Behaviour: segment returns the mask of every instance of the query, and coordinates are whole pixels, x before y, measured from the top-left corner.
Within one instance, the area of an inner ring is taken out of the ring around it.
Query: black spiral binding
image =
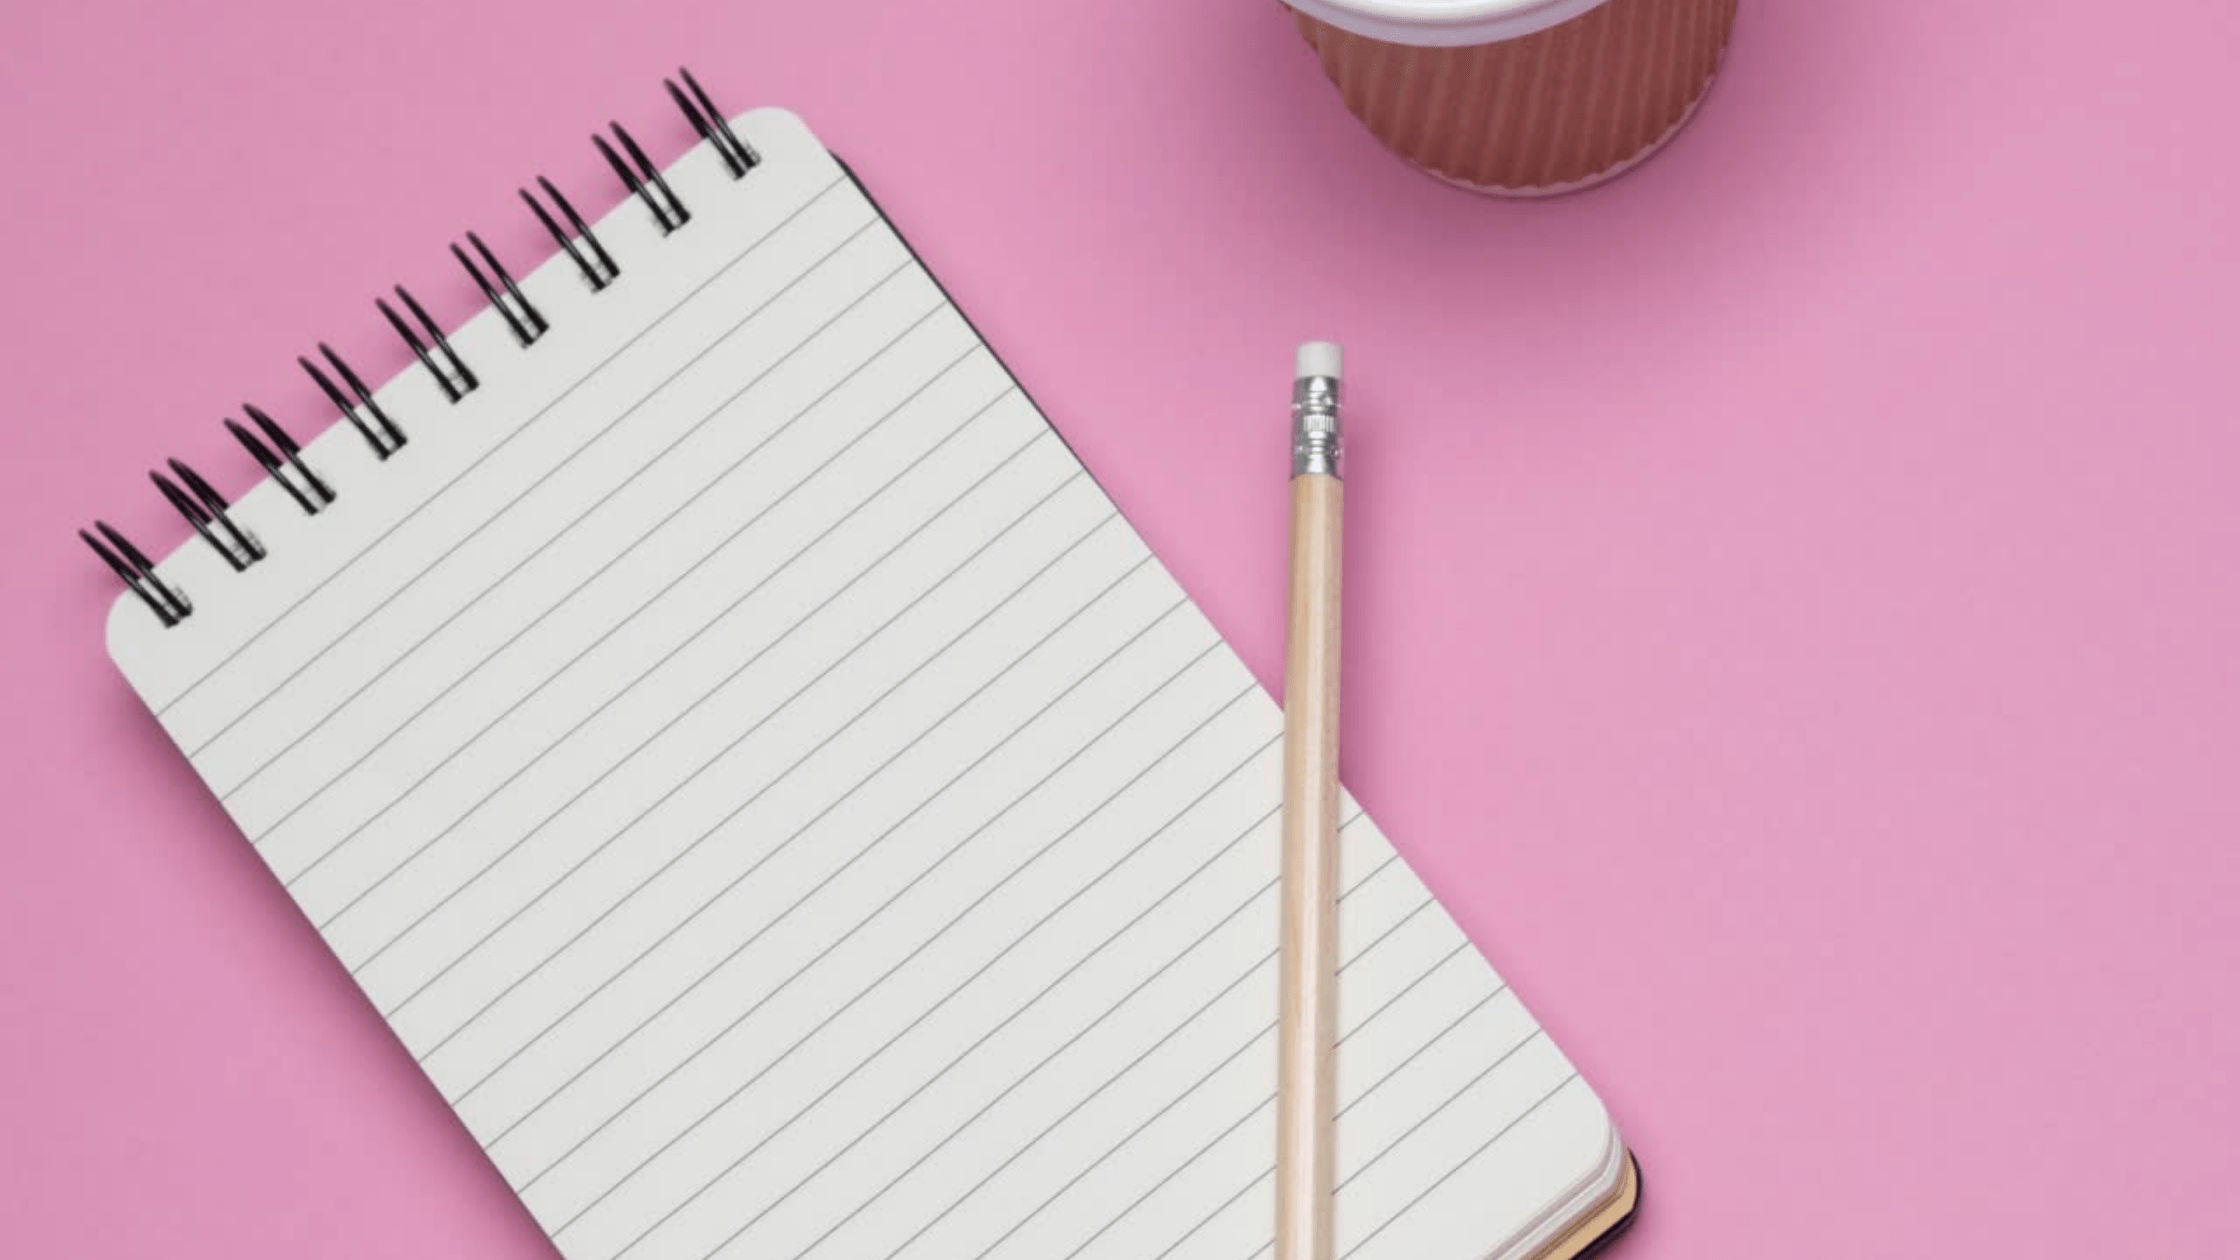
[[[166,461],[178,483],[156,471],[149,472],[150,479],[173,507],[186,517],[198,534],[221,554],[235,571],[243,571],[266,556],[263,547],[231,518],[228,503],[211,485],[189,466],[176,458]]]
[[[759,155],[741,140],[698,82],[687,69],[680,68],[679,75],[685,86],[682,90],[674,80],[664,80],[664,85],[672,100],[686,116],[696,132],[716,150],[735,179],[742,177],[760,161]]]
[[[155,614],[164,627],[175,626],[191,614],[192,607],[182,593],[164,583],[146,556],[124,536],[105,522],[95,521],[95,533],[80,529],[79,536]]]
[[[690,213],[677,198],[658,169],[648,158],[632,136],[618,123],[610,121],[609,128],[630,156],[631,161],[628,165],[601,136],[594,134],[591,141],[616,173],[626,189],[646,204],[664,235],[672,233],[690,220]]]
[[[520,196],[548,232],[583,273],[594,292],[603,290],[621,274],[619,268],[587,224],[551,181],[540,175],[537,179],[538,185],[560,210],[591,255],[588,259],[579,247],[576,240],[563,230],[541,203],[526,188],[518,190]]]
[[[392,327],[407,344],[421,364],[435,379],[449,400],[455,404],[479,387],[480,381],[455,351],[439,327],[416,299],[400,284],[393,291],[428,334],[443,362],[431,356],[430,349],[385,300],[376,298],[376,305]]]
[[[232,518],[230,503],[198,472],[174,458],[149,477],[164,497],[235,572],[245,571],[267,556],[264,544]],[[254,429],[229,418],[223,424],[268,476],[277,481],[306,515],[316,516],[337,500],[336,489],[308,466],[296,441],[262,408],[242,405]],[[317,344],[320,363],[307,356],[297,360],[319,390],[383,461],[407,447],[407,432],[384,409],[361,377],[325,342]],[[459,403],[482,383],[419,301],[400,284],[393,289],[410,322],[383,298],[375,305],[451,403]],[[621,268],[581,215],[549,179],[536,178],[544,202],[524,187],[519,196],[596,293],[620,279]],[[129,539],[104,521],[78,535],[167,628],[190,618],[194,606]],[[608,128],[620,151],[599,134],[592,141],[627,190],[647,207],[665,236],[688,224],[692,214],[630,132],[612,121]],[[533,347],[551,326],[477,233],[465,234],[474,254],[453,243],[451,253],[524,348]],[[680,68],[677,80],[663,80],[667,93],[697,135],[715,151],[733,179],[742,178],[763,159],[739,137],[689,70]]]
[[[502,292],[494,287],[474,261],[456,242],[450,248],[452,255],[467,272],[490,305],[499,312],[524,348],[531,345],[549,329],[549,323],[519,289],[513,277],[476,233],[469,230],[467,239],[502,286]]]
[[[317,347],[329,365],[351,388],[356,401],[345,395],[319,367],[308,358],[299,356],[298,363],[344,418],[358,430],[380,459],[387,460],[405,445],[407,437],[381,407],[363,381],[331,347],[322,341]]]
[[[243,403],[243,410],[262,433],[262,438],[228,417],[224,422],[225,426],[272,479],[280,483],[307,515],[315,515],[335,500],[335,492],[304,463],[298,444],[270,416],[254,405]]]

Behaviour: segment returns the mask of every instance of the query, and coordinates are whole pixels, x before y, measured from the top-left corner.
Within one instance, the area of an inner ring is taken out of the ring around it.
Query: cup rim
[[[1384,42],[1422,46],[1469,46],[1516,38],[1553,27],[1600,6],[1608,0],[1284,0],[1294,10],[1341,29]]]

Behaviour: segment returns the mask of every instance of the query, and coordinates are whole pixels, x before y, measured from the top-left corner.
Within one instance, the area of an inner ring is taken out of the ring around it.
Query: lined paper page
[[[739,182],[698,151],[670,176],[695,217],[666,239],[633,202],[599,226],[624,277],[592,295],[561,258],[525,280],[554,331],[523,351],[486,315],[453,338],[487,384],[454,407],[415,368],[380,393],[411,441],[381,464],[340,425],[306,456],[341,492],[333,511],[305,519],[270,485],[238,507],[273,558],[238,576],[190,546],[163,565],[198,611],[172,631],[121,603],[111,648],[162,723],[567,1257],[1256,1259],[1270,1251],[1279,712],[860,191],[790,114],[759,112],[741,125],[767,161]],[[1340,1252],[1366,1260],[1523,1254],[1611,1183],[1617,1146],[1599,1102],[1368,820],[1350,806],[1343,838]]]

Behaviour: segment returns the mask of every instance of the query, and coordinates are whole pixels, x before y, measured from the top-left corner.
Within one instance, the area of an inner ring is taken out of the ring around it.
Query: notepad
[[[333,496],[315,514],[277,478],[227,509],[260,556],[241,569],[196,538],[154,567],[189,612],[170,625],[128,594],[107,626],[114,660],[277,878],[567,1259],[1256,1260],[1271,1253],[1280,712],[850,175],[790,113],[758,110],[732,122],[756,161],[743,171],[703,144],[606,217],[520,281],[520,300],[548,326],[531,343],[495,308],[449,335],[464,375],[437,353],[370,393],[405,440],[384,458],[348,423],[305,443],[300,462]],[[1356,1260],[1468,1260],[1548,1254],[1631,1173],[1604,1106],[1371,821],[1349,802],[1343,840],[1338,1249]],[[663,192],[690,217],[665,223]]]

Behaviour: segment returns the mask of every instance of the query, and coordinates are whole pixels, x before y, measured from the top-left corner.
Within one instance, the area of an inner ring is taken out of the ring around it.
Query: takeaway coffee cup
[[[1543,196],[1586,188],[1613,178],[1648,158],[1686,124],[1711,84],[1731,34],[1737,0],[1285,0],[1350,110],[1393,151],[1448,182],[1483,192],[1512,196]]]

